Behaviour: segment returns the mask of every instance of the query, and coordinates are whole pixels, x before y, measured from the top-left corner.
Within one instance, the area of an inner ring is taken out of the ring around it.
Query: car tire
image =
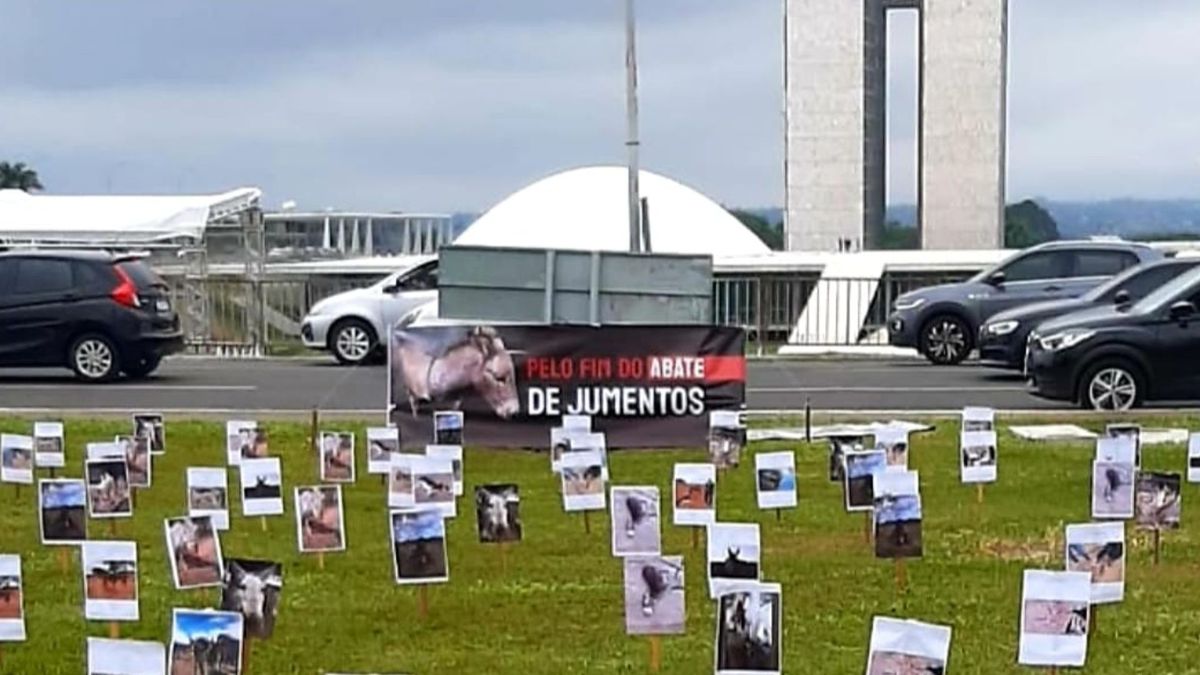
[[[161,362],[161,356],[154,356],[140,359],[130,365],[124,367],[125,374],[130,378],[139,379],[147,377],[157,369]]]
[[[72,344],[68,353],[68,365],[79,380],[91,383],[107,382],[116,379],[121,370],[119,353],[111,339],[101,333],[90,333],[78,337]]]
[[[335,358],[343,365],[359,365],[368,362],[378,347],[378,341],[373,328],[366,322],[360,319],[344,319],[335,324],[331,330],[329,340],[329,347]]]
[[[1079,381],[1077,397],[1079,405],[1086,410],[1113,412],[1125,411],[1141,406],[1147,386],[1146,379],[1141,370],[1129,361],[1122,359],[1105,359],[1087,368]]]
[[[947,314],[934,317],[923,324],[920,334],[920,353],[934,365],[958,365],[969,355],[973,347],[972,331],[965,321],[954,315]]]

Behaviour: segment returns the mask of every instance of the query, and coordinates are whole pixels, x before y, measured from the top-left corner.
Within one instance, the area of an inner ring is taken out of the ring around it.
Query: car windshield
[[[1152,312],[1200,281],[1200,268],[1195,268],[1176,277],[1149,294],[1135,304],[1132,309],[1138,313]]]
[[[1138,265],[1130,268],[1113,277],[1109,281],[1105,282],[1080,296],[1080,300],[1091,303],[1099,302],[1109,294],[1128,281],[1132,278],[1148,270],[1147,266]]]

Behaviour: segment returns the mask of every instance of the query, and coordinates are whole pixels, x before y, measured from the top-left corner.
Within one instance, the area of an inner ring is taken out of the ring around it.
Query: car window
[[[403,276],[400,280],[397,285],[400,290],[410,291],[415,290],[431,290],[437,288],[437,276],[438,269],[435,263],[423,266]]]
[[[1200,268],[1193,268],[1180,274],[1152,291],[1134,305],[1133,310],[1140,313],[1159,311],[1178,298],[1187,298],[1200,291]]]
[[[1112,297],[1120,290],[1126,290],[1130,295],[1131,299],[1136,300],[1144,297],[1170,280],[1193,267],[1184,265],[1170,264],[1153,267],[1127,278],[1125,282],[1115,287],[1106,295],[1105,300],[1111,301]]]
[[[73,287],[73,279],[70,261],[49,259],[28,258],[18,260],[13,288],[13,294],[18,296],[25,295],[37,295],[67,291]]]
[[[90,264],[85,262],[75,262],[73,265],[74,285],[76,288],[87,289],[103,289],[108,290],[104,287],[111,286],[111,279],[105,277],[103,272],[94,264]]]
[[[1112,276],[1138,263],[1137,256],[1127,251],[1105,250],[1083,250],[1073,252],[1074,263],[1071,277],[1105,277]]]
[[[145,290],[150,289],[156,286],[161,286],[165,285],[159,276],[145,263],[139,260],[128,260],[117,263],[117,266],[132,280],[139,290]]]
[[[1007,265],[1003,270],[1006,282],[1014,282],[1061,278],[1066,275],[1069,256],[1063,251],[1043,251],[1029,254],[1018,259]]]

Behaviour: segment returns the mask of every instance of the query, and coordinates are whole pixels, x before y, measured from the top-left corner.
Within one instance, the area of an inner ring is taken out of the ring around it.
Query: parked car
[[[392,274],[369,287],[351,290],[328,297],[314,304],[301,324],[301,336],[306,347],[330,351],[339,362],[345,364],[361,364],[380,352],[380,339],[386,336],[388,327],[417,308],[437,299],[437,259],[431,259],[401,272]]]
[[[992,316],[980,329],[978,339],[980,358],[987,365],[1019,370],[1023,368],[1028,335],[1039,323],[1081,310],[1113,304],[1129,304],[1139,300],[1168,281],[1200,264],[1200,256],[1162,260],[1133,267],[1076,298],[1036,303],[1001,312]]]
[[[183,337],[177,314],[172,309],[166,284],[139,258],[96,251],[53,250],[49,251],[19,250],[0,253],[0,367],[63,367],[71,369],[82,380],[90,382],[110,381],[122,374],[135,378],[146,377],[158,367],[163,357],[182,349]]]
[[[1077,297],[1127,268],[1163,258],[1162,254],[1148,246],[1120,241],[1065,241],[1043,244],[1020,252],[964,282],[920,289],[900,296],[893,304],[893,311],[888,320],[889,340],[891,345],[915,348],[932,363],[942,365],[957,365],[974,350],[978,328],[999,312],[1035,302]]]
[[[1200,298],[1200,267],[1178,276],[1134,304],[1105,306],[1074,313],[1042,324],[1030,335],[1026,369],[1034,393],[1045,398],[1077,402],[1084,408],[1099,410],[1126,410],[1151,400],[1200,400],[1200,316],[1196,313]]]

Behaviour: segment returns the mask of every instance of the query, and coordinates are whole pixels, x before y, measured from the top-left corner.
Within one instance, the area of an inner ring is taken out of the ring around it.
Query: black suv
[[[179,351],[184,343],[177,314],[171,309],[167,286],[140,258],[96,251],[18,250],[0,253],[0,367],[65,367],[73,370],[81,380],[96,382],[112,380],[122,372],[131,377],[144,377],[156,369],[164,356]]]
[[[941,365],[958,364],[975,348],[975,337],[980,326],[996,313],[1033,302],[1077,297],[1127,268],[1163,258],[1161,253],[1147,246],[1119,241],[1068,241],[1043,244],[1023,251],[961,283],[923,288],[900,296],[894,303],[888,323],[890,345],[917,348],[930,362]]]
[[[1200,265],[1200,257],[1188,257],[1163,260],[1138,266],[1130,269],[1076,298],[1030,304],[995,314],[980,328],[978,342],[980,358],[987,365],[1020,370],[1024,365],[1025,350],[1028,336],[1040,323],[1082,310],[1113,304],[1130,304],[1139,300],[1177,276]]]
[[[1078,312],[1041,324],[1030,337],[1026,368],[1035,394],[1046,398],[1077,402],[1085,408],[1099,410],[1128,410],[1147,400],[1200,400],[1200,316],[1196,313],[1200,298],[1200,269],[1194,269],[1175,278],[1133,305],[1109,306]]]

